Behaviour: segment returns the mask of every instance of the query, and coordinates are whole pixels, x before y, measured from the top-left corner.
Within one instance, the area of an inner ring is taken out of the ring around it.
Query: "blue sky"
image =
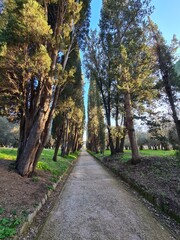
[[[164,37],[169,43],[172,38],[173,34],[177,34],[178,39],[180,39],[180,25],[179,27],[180,21],[180,0],[151,0],[153,6],[154,4],[155,8],[154,12],[151,17],[154,22],[158,25],[160,30],[163,34]],[[91,28],[97,28],[100,16],[100,10],[102,5],[102,1],[100,0],[92,0],[91,5]]]
[[[180,25],[179,27],[180,21],[180,0],[152,0],[152,3],[155,7],[154,13],[152,15],[152,19],[158,26],[164,37],[167,40],[168,44],[171,40],[174,33],[177,37],[180,41]]]

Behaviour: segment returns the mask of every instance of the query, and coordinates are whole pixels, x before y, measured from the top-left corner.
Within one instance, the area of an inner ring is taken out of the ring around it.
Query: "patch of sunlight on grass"
[[[15,160],[16,158],[17,153],[17,149],[13,148],[0,148],[0,159],[9,160]]]
[[[167,150],[169,151],[161,150],[150,150],[146,149],[148,150],[141,150],[140,153],[142,156],[158,156],[162,157],[160,156],[164,157],[173,156],[175,155],[175,150]]]
[[[57,162],[55,162],[52,160],[54,152],[54,150],[52,149],[44,149],[40,159],[37,165],[37,169],[41,170],[50,171],[53,175],[60,176],[67,170],[69,166],[72,162],[74,160],[78,157],[78,152],[69,154],[67,157],[66,155],[63,159],[60,155],[60,151],[57,157]]]
[[[37,165],[37,169],[46,171],[50,171],[51,173],[55,175],[60,176],[66,171],[71,163],[78,157],[79,153],[79,152],[72,153],[67,156],[66,155],[63,159],[60,155],[60,150],[57,158],[57,162],[55,162],[52,160],[54,152],[54,150],[52,149],[44,149],[39,160]],[[17,153],[17,149],[9,148],[0,148],[0,159],[7,160],[15,160],[16,158]]]
[[[141,150],[139,151],[141,156],[155,156],[164,157],[175,156],[175,152],[177,151],[173,150],[167,150],[169,151],[161,150]],[[125,162],[129,161],[131,158],[131,150],[125,150],[124,153],[120,154],[118,154],[119,158],[120,161]],[[113,155],[112,157],[111,154],[110,150],[106,150],[105,149],[104,154],[100,153],[92,153],[98,158],[111,156],[109,157],[113,159]],[[117,160],[116,154],[115,157]]]

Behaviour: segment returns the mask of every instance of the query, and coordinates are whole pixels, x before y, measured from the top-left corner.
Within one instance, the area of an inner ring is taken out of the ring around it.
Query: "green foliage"
[[[147,25],[147,17],[152,11],[149,0],[142,1],[138,0],[134,1],[116,1],[107,0],[103,2],[103,7],[101,12],[100,27],[100,33],[92,32],[87,44],[87,52],[85,55],[85,63],[89,78],[95,81],[101,94],[107,125],[109,143],[112,155],[116,151],[113,145],[115,141],[112,137],[112,132],[116,140],[116,147],[117,151],[120,151],[120,137],[124,136],[124,132],[120,133],[118,127],[122,125],[119,120],[121,115],[121,119],[126,118],[126,126],[128,129],[128,133],[132,133],[131,128],[134,130],[132,118],[134,116],[133,107],[142,111],[143,110],[142,103],[150,103],[155,95],[153,90],[155,85],[154,78],[154,59],[151,47],[149,44],[148,34],[146,29]],[[112,124],[111,122],[112,116],[116,118],[116,123],[117,129],[112,131]],[[137,146],[134,146],[131,148],[137,150]],[[131,138],[135,138],[134,134],[131,134]],[[135,145],[136,141],[131,141]]]
[[[37,168],[41,170],[48,171],[50,171],[50,168],[47,163],[39,161],[37,165]]]
[[[57,183],[58,179],[58,177],[56,176],[52,176],[49,180],[54,183]]]
[[[48,171],[52,173],[53,175],[57,176],[61,176],[68,168],[72,162],[72,161],[76,159],[78,155],[78,152],[69,154],[68,156],[65,156],[65,158],[63,158],[59,156],[57,158],[57,162],[52,161],[53,154],[54,150],[44,149],[44,150],[41,156],[40,160],[37,165],[37,169]]]
[[[99,152],[99,151],[103,152],[105,147],[105,128],[103,112],[101,101],[101,96],[100,96],[98,87],[96,82],[92,77],[90,80],[90,84],[88,96],[88,119],[87,144],[88,149],[92,151]]]
[[[177,104],[179,97],[173,86],[173,84],[176,88],[178,87],[177,83],[178,83],[180,79],[175,69],[174,63],[175,59],[175,52],[179,46],[179,42],[175,36],[173,38],[171,46],[168,46],[164,38],[156,25],[151,21],[149,21],[149,26],[151,33],[151,35],[154,41],[153,43],[154,47],[154,51],[156,56],[157,66],[159,70],[161,75],[160,82],[162,84],[158,84],[162,87],[158,90],[162,90],[166,94],[169,104],[171,108],[171,115],[173,120],[176,127],[177,134],[178,138],[178,145],[180,145],[180,122],[178,114],[179,109]]]
[[[178,76],[175,80],[174,78],[173,84],[177,89],[179,92],[180,90],[180,60],[176,62],[175,66],[175,70]]]
[[[54,113],[58,97],[64,87],[68,83],[73,81],[75,72],[75,67],[68,68],[67,64],[76,36],[76,26],[82,16],[81,25],[87,16],[86,12],[89,8],[89,2],[85,1],[84,7],[81,1],[70,0],[64,1],[45,1],[45,2],[33,0],[19,0],[17,1],[5,1],[3,12],[0,17],[0,43],[1,47],[0,62],[0,88],[2,91],[0,97],[0,114],[6,115],[13,120],[20,120],[20,139],[18,159],[16,169],[20,172],[22,161],[21,154],[25,148],[32,152],[34,148],[30,149],[30,145],[26,144],[31,135],[35,142],[41,136],[45,137],[40,141],[44,144],[48,133],[47,129],[49,126]],[[26,158],[26,164],[28,165],[30,161],[37,161],[35,156],[39,155],[42,150],[42,144],[36,147],[37,154],[31,155],[31,159]],[[38,130],[32,131],[34,123],[44,122]],[[25,163],[21,175],[25,175],[25,167]],[[82,7],[84,13],[80,14]],[[63,59],[58,59],[61,54]],[[77,129],[82,133],[84,130]],[[45,166],[39,166],[43,168],[48,168]],[[79,79],[81,82],[81,75]]]
[[[4,239],[10,237],[11,237],[16,234],[17,229],[16,231],[18,225],[21,223],[21,219],[17,217],[16,217],[12,216],[14,217],[8,218],[4,217],[0,219],[0,239]]]
[[[175,154],[179,159],[180,157],[180,150],[176,150],[175,153]]]
[[[16,147],[17,143],[18,143],[19,133],[19,129],[18,125],[10,122],[4,117],[0,117],[0,134],[1,132],[0,139],[0,146],[12,146]]]
[[[76,151],[82,145],[84,128],[85,114],[84,110],[83,89],[83,82],[79,49],[76,40],[73,46],[73,50],[70,54],[69,59],[66,70],[66,76],[67,80],[64,86],[65,86],[59,98],[56,110],[52,128],[53,137],[55,140],[55,148],[57,149],[61,146],[62,150],[61,153],[63,157],[71,152]],[[57,153],[57,151],[54,152]],[[54,158],[55,160],[55,155]]]
[[[31,42],[38,43],[43,40],[49,38],[52,33],[52,32],[46,21],[44,9],[43,8],[37,1],[33,0],[28,0],[24,1],[20,0],[21,1],[13,1],[9,2],[9,1],[5,2],[5,8],[2,16],[0,17],[4,17],[7,20],[3,27],[4,27],[3,31],[0,38],[1,39],[9,44],[12,45],[15,43],[29,43]]]
[[[48,185],[47,188],[49,190],[54,190],[54,187],[52,185]]]
[[[82,7],[80,13],[80,19],[77,24],[76,29],[77,38],[78,44],[81,50],[83,50],[85,49],[86,39],[89,31],[90,21],[90,6],[91,0],[83,0],[82,3]]]
[[[0,207],[0,214],[1,214],[6,210],[4,208]]]

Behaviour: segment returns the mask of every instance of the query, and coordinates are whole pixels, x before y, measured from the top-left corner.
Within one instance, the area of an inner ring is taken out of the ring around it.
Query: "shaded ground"
[[[51,194],[48,198],[46,202],[36,216],[33,223],[30,227],[29,231],[20,236],[19,232],[23,223],[27,220],[29,214],[33,213],[39,204],[44,198],[48,191],[52,189],[54,183],[58,180],[59,177],[48,171],[40,170],[36,170],[35,176],[31,178],[24,178],[15,172],[14,167],[14,161],[0,159],[0,239],[12,239],[8,236],[14,235],[17,231],[18,235],[16,240],[25,239],[34,239],[36,236],[39,229],[44,223],[45,220],[53,206],[58,196],[69,173],[73,167],[76,161],[74,157],[67,159],[61,159],[58,168],[58,173],[61,174],[61,180],[55,190]]]
[[[52,175],[48,172],[41,171],[37,171],[37,176],[32,178],[24,178],[17,174],[11,166],[14,161],[0,160],[0,201],[1,217],[12,217],[12,215],[16,215],[25,219],[28,214],[33,212],[35,208],[45,195],[52,184],[51,177]]]
[[[139,191],[142,195],[146,196],[148,200],[152,202],[159,207],[159,208],[167,213],[177,221],[180,222],[180,160],[174,157],[167,157],[169,158],[161,157],[143,157],[138,165],[133,165],[129,162],[124,163],[120,161],[121,155],[117,155],[112,157],[100,157],[101,162],[110,169],[114,172],[119,175],[128,182]],[[177,232],[180,236],[180,230],[178,227]]]

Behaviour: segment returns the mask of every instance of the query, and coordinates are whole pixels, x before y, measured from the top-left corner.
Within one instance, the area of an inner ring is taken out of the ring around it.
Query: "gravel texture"
[[[137,197],[132,194],[124,184],[107,171],[100,165],[87,152],[83,151],[77,163],[65,185],[64,189],[58,198],[55,206],[49,216],[37,239],[38,240],[89,240],[168,240],[175,239],[153,216],[151,212],[139,201]]]

